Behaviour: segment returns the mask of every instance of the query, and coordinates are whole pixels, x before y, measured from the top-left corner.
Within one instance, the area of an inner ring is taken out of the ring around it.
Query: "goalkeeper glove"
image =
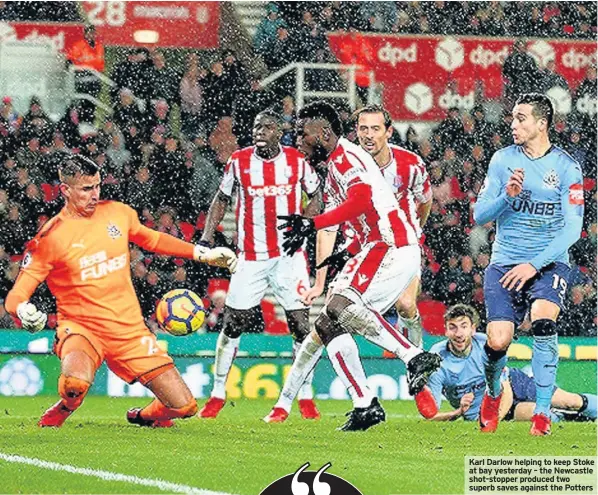
[[[278,219],[286,221],[284,223],[278,226],[278,230],[288,229],[283,234],[284,241],[283,244],[283,249],[288,256],[292,256],[295,252],[301,248],[306,237],[316,232],[313,220],[297,214],[292,214],[288,216],[278,216]]]
[[[23,328],[32,333],[38,332],[44,328],[47,321],[47,315],[43,312],[37,309],[35,305],[26,301],[19,304],[16,311],[17,316],[20,320]]]
[[[215,266],[229,269],[230,273],[234,273],[237,265],[237,256],[231,249],[224,247],[209,248],[201,244],[197,244],[194,249],[194,260],[206,263],[211,266]]]

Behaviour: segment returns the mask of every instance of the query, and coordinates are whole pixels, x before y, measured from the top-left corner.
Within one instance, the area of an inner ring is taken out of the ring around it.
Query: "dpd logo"
[[[276,481],[263,490],[260,495],[362,495],[361,492],[348,482],[339,477],[325,472],[331,466],[331,462],[326,464],[316,472],[304,470],[310,465],[306,463],[297,470],[294,474],[290,474]]]

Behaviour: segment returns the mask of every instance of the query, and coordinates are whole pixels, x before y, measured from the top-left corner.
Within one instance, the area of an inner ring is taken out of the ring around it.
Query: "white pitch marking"
[[[88,468],[81,468],[66,464],[62,464],[16,455],[11,455],[0,452],[0,460],[12,463],[26,464],[44,469],[49,469],[55,471],[63,471],[75,474],[99,478],[108,481],[122,482],[140,485],[157,488],[164,491],[197,495],[232,495],[224,492],[217,492],[181,484],[169,482],[160,479],[142,478],[141,477]]]

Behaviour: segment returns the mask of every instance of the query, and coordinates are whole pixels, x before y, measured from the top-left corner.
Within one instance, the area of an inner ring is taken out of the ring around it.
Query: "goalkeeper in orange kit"
[[[154,393],[156,398],[147,407],[128,410],[128,422],[144,426],[163,427],[172,426],[173,419],[193,416],[197,410],[196,402],[168,354],[158,347],[156,339],[146,326],[131,279],[129,241],[155,253],[191,259],[217,266],[228,267],[233,273],[237,262],[235,254],[227,248],[208,248],[191,244],[143,226],[134,210],[121,202],[100,200],[100,173],[94,162],[79,155],[67,155],[59,168],[60,190],[66,201],[64,208],[44,226],[27,246],[18,278],[4,301],[7,311],[21,320],[22,327],[34,333],[44,328],[47,316],[28,301],[38,285],[45,281],[56,299],[58,319],[54,350],[62,362],[58,388],[61,399],[44,413],[37,425],[44,427],[59,427],[81,404],[93,381],[96,371],[104,360],[113,372],[128,383],[140,382]]]

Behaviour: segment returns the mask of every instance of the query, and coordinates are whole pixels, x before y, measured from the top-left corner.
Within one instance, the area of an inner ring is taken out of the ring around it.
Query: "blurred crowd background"
[[[283,145],[293,145],[295,104],[292,82],[283,80],[266,90],[259,85],[260,75],[229,49],[205,54],[187,50],[181,55],[142,48],[118,51],[102,70],[117,84],[113,88],[96,88],[115,110],[111,117],[84,103],[73,103],[59,120],[50,119],[39,99],[32,98],[27,112],[18,113],[7,95],[0,101],[0,296],[10,289],[17,274],[24,246],[45,221],[61,209],[56,167],[62,153],[75,151],[91,157],[102,169],[102,197],[130,203],[145,225],[193,242],[199,240],[209,205],[218,187],[224,165],[234,150],[251,144],[251,125],[256,112],[273,106],[284,118]],[[501,119],[488,119],[483,100],[468,111],[450,107],[444,120],[424,135],[411,127],[402,135],[395,131],[392,141],[422,155],[434,189],[434,202],[425,233],[422,301],[430,309],[461,302],[472,303],[484,314],[483,273],[489,262],[494,231],[491,225],[474,226],[471,211],[493,152],[511,143],[510,120],[512,96],[528,90],[541,91],[568,82],[550,67],[540,70],[521,44],[517,44],[502,70],[506,84]],[[329,31],[352,30],[373,32],[596,39],[596,2],[445,2],[270,2],[253,39],[253,53],[270,73],[294,61],[334,61],[326,36]],[[586,205],[582,238],[571,250],[573,267],[568,308],[558,328],[561,335],[596,335],[596,114],[573,112],[566,116],[557,115],[551,141],[567,150],[583,167]],[[133,279],[145,315],[152,326],[155,303],[167,290],[185,285],[204,297],[210,312],[205,331],[219,331],[228,281],[225,271],[186,261],[155,256],[132,248]],[[83,21],[76,2],[0,2],[0,21]],[[584,81],[573,92],[573,100],[597,94],[596,66],[588,66]],[[336,72],[309,74],[313,87],[329,91],[345,84]],[[266,302],[263,326],[253,330],[284,334],[287,325],[276,318],[274,305]],[[348,138],[356,139],[348,105],[338,104]],[[51,313],[55,311],[45,285],[35,296],[35,302]],[[234,248],[235,236],[221,227],[216,243]],[[0,328],[11,328],[15,324],[0,305]],[[86,30],[86,41],[93,47],[98,43],[92,30]]]

